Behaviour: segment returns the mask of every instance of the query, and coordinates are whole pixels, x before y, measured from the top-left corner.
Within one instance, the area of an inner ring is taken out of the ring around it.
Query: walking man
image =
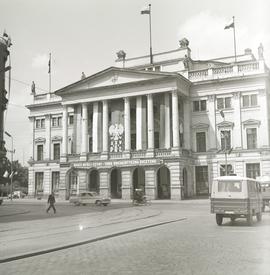
[[[55,199],[53,191],[49,196],[48,199],[48,201],[47,201],[49,205],[49,206],[46,211],[48,213],[51,208],[53,208],[54,212],[55,215],[56,211],[54,204],[55,204]]]

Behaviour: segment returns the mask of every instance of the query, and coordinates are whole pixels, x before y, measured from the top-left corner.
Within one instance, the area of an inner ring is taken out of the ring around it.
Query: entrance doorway
[[[157,183],[158,199],[169,199],[171,198],[170,185],[170,172],[168,168],[164,166],[160,168],[159,167],[157,174]]]
[[[91,170],[89,174],[89,178],[88,187],[89,191],[93,191],[99,193],[99,174],[97,170],[95,169],[93,170]]]
[[[133,197],[134,195],[135,189],[141,189],[145,195],[145,172],[143,168],[139,167],[138,168],[135,168],[134,172],[133,170]]]
[[[66,199],[69,199],[71,195],[75,195],[77,194],[78,186],[78,176],[76,171],[72,170],[67,175],[67,182]]]
[[[121,170],[116,168],[111,171],[110,180],[111,199],[112,198],[122,198],[122,188],[121,175]]]

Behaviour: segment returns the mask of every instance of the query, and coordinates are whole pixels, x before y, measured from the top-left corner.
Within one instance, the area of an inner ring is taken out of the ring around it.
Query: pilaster
[[[61,162],[66,162],[67,160],[67,156],[68,134],[68,114],[67,107],[65,104],[63,107],[62,124],[62,130],[63,136],[62,143],[62,147]]]

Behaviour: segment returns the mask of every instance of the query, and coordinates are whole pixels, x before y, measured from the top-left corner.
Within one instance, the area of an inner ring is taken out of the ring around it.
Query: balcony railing
[[[36,104],[48,102],[54,102],[61,101],[61,97],[58,96],[53,93],[45,93],[43,94],[38,94],[34,96],[34,103]]]
[[[236,76],[250,75],[251,74],[264,73],[265,71],[265,65],[263,61],[251,61],[253,62],[249,62],[238,64],[228,65],[219,67],[215,67],[207,69],[192,71],[188,72],[188,76],[190,80],[195,82],[198,81],[208,80],[220,78],[224,78]]]
[[[109,152],[107,156],[107,159],[113,160],[122,159],[140,159],[149,158],[148,151],[146,150],[140,150],[138,151],[132,151],[128,154],[121,152]],[[168,158],[175,157],[175,152],[174,150],[173,152],[171,148],[167,149],[155,149],[154,152],[154,156],[153,153],[150,157],[150,158],[154,157],[155,158]],[[102,154],[103,153],[100,152],[96,153],[88,153],[87,157],[87,161],[96,161],[103,160],[102,158]],[[68,157],[68,162],[75,162],[80,161],[80,154],[69,154]],[[190,151],[185,149],[179,149],[179,153],[178,156],[182,156],[187,157],[191,156]]]

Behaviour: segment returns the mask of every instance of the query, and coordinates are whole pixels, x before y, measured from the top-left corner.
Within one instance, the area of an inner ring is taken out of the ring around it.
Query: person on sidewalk
[[[54,204],[55,204],[55,199],[53,191],[49,196],[48,199],[48,201],[47,201],[49,205],[49,206],[46,211],[48,213],[51,208],[53,208],[54,212],[55,215],[56,211]]]

